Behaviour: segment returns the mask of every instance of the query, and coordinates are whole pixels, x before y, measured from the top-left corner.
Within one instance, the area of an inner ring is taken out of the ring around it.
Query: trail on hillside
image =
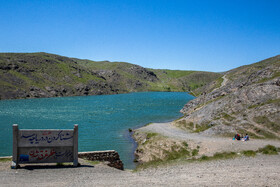
[[[221,87],[225,86],[227,84],[228,80],[226,77],[227,74],[226,74],[221,78],[223,78],[223,82],[221,83]]]
[[[223,81],[220,86],[216,88],[213,90],[211,91],[213,92],[219,89],[227,84],[228,80],[228,78],[226,78],[226,75],[228,74],[226,74],[221,77],[223,80]]]
[[[200,147],[199,151],[200,155],[204,154],[210,156],[218,152],[232,152],[230,151],[238,152],[244,150],[256,150],[270,144],[280,148],[280,141],[273,140],[269,140],[251,139],[245,142],[243,141],[232,140],[232,138],[219,137],[207,135],[196,133],[191,133],[183,130],[174,126],[170,123],[154,123],[147,126],[137,129],[140,131],[157,133],[172,139],[181,141],[185,141],[193,147]]]

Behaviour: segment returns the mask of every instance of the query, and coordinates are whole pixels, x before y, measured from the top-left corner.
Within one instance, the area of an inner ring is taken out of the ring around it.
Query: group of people
[[[233,140],[237,140],[248,141],[249,140],[249,136],[247,133],[244,137],[241,135],[237,134],[236,133],[233,139]]]

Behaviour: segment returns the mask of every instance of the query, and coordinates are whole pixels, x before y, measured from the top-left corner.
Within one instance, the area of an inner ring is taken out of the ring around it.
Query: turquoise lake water
[[[194,97],[186,93],[178,92],[144,92],[140,93],[135,93],[114,95],[70,97],[56,98],[29,99],[15,100],[4,100],[0,101],[0,156],[5,156],[12,155],[12,124],[18,124],[20,129],[73,129],[74,124],[79,124],[79,151],[114,150],[119,152],[121,159],[124,163],[124,167],[131,169],[135,167],[133,161],[134,157],[133,153],[136,147],[135,143],[128,132],[129,128],[136,128],[152,122],[164,122],[171,121],[178,118],[183,115],[179,111],[186,103]]]

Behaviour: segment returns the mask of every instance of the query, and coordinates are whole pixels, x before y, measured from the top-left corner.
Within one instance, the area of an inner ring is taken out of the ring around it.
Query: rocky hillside
[[[45,97],[76,96],[90,95],[113,94],[144,91],[191,91],[196,88],[203,86],[221,76],[220,74],[208,72],[187,71],[165,70],[161,70],[147,69],[140,66],[122,62],[112,62],[104,61],[100,62],[70,58],[52,54],[44,53],[0,53],[0,99],[34,98]]]
[[[232,135],[237,132],[243,134],[248,133],[252,136],[258,138],[275,138],[280,139],[280,56],[276,56],[254,64],[240,67],[232,70],[225,73],[224,76],[212,82],[206,86],[200,88],[195,91],[196,94],[200,94],[200,96],[193,100],[187,103],[181,111],[185,116],[181,119],[177,121],[173,124],[189,131],[207,134]]]

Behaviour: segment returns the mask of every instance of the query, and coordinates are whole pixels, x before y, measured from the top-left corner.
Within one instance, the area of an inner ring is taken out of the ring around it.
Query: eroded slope
[[[223,77],[196,91],[200,96],[193,100],[187,103],[181,111],[185,116],[176,122],[175,125],[184,129],[194,132],[199,132],[207,134],[232,135],[237,132],[244,134],[247,133],[254,137],[263,138],[275,138],[279,139],[280,135],[280,55],[254,64],[237,68],[226,73]]]

